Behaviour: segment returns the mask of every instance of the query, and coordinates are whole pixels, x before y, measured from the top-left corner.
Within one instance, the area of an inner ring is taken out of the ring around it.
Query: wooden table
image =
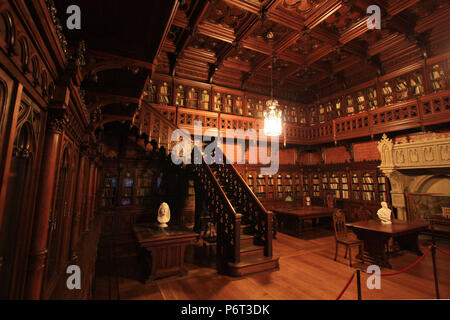
[[[134,232],[138,243],[142,250],[142,256],[147,275],[145,281],[146,284],[156,279],[169,276],[178,275],[185,275],[187,272],[184,267],[184,252],[186,246],[199,238],[198,234],[187,229],[169,226],[171,227],[162,229],[154,225],[145,224],[141,224],[133,227]]]
[[[387,225],[375,220],[369,220],[350,223],[346,223],[347,227],[355,233],[359,239],[364,241],[365,260],[384,267],[392,268],[389,262],[389,255],[386,250],[389,239],[392,238],[398,242],[400,249],[413,251],[419,255],[422,255],[418,245],[418,237],[419,233],[427,230],[428,225],[424,223],[411,222],[399,220],[394,220],[392,224]]]
[[[333,212],[333,208],[323,207],[304,207],[302,208],[280,209],[272,210],[276,215],[278,222],[278,227],[280,232],[292,233],[296,236],[300,236],[304,229],[304,220],[313,220],[320,218],[325,218],[332,217]]]

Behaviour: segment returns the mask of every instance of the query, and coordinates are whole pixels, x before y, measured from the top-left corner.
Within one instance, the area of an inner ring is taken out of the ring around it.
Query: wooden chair
[[[346,249],[345,258],[347,258],[347,253],[349,253],[349,261],[350,267],[352,267],[352,263],[351,246],[359,246],[359,255],[360,253],[362,263],[364,264],[364,260],[363,241],[357,239],[353,234],[348,232],[346,225],[345,215],[342,210],[339,209],[334,212],[333,217],[333,222],[335,234],[336,245],[335,252],[335,256],[334,260],[337,261],[338,249],[339,244],[345,245]]]
[[[357,213],[358,222],[359,221],[364,221],[373,220],[373,216],[371,212],[367,209],[365,209],[361,207]]]

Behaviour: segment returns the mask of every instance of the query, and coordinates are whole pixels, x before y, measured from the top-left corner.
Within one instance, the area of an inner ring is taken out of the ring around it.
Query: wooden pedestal
[[[199,234],[193,232],[189,230],[182,228],[171,227],[163,229],[156,226],[145,224],[140,225],[136,225],[133,229],[142,252],[142,257],[147,275],[145,281],[146,284],[160,278],[177,275],[186,275],[187,273],[184,267],[184,253],[186,245],[198,240]]]

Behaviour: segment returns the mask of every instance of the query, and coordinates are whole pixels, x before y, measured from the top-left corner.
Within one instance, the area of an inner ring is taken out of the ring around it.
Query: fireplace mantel
[[[405,138],[402,140],[398,139],[394,143],[385,133],[377,145],[381,156],[381,164],[379,167],[388,178],[391,184],[391,192],[392,206],[397,209],[398,218],[406,220],[406,204],[404,192],[418,192],[421,186],[427,181],[436,176],[432,174],[418,174],[416,169],[429,169],[450,168],[450,133],[426,133],[415,136],[411,139]],[[423,171],[428,173],[430,171]]]

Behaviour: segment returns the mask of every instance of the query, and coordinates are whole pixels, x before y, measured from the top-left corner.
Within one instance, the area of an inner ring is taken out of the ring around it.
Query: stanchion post
[[[357,280],[357,286],[358,300],[362,300],[361,289],[361,282],[360,273],[360,269],[358,269],[356,270]]]
[[[436,294],[436,299],[440,299],[439,289],[438,280],[437,270],[436,261],[436,248],[434,236],[432,238],[432,249],[431,247],[432,254],[432,258],[434,277]]]

